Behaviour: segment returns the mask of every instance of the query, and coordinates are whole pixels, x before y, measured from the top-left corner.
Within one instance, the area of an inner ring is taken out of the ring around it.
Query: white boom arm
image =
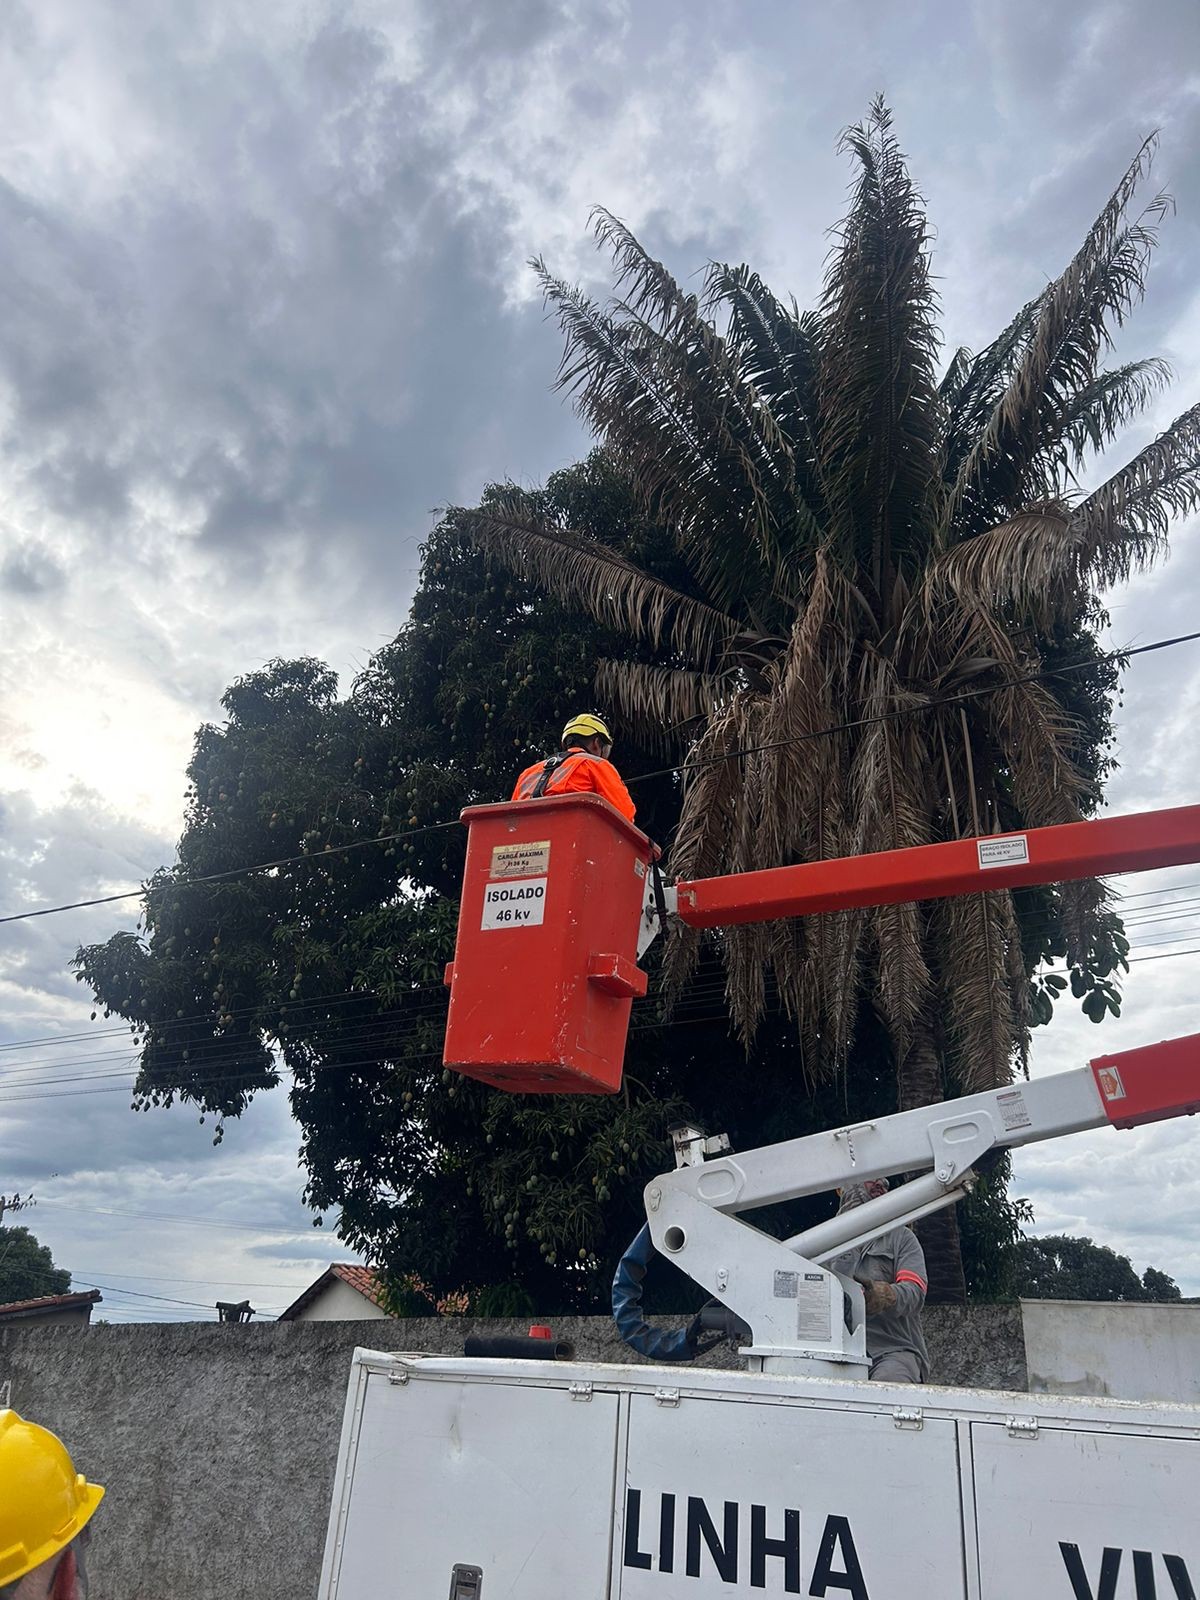
[[[732,1155],[725,1137],[707,1139],[694,1127],[674,1131],[677,1169],[651,1181],[644,1194],[653,1244],[750,1327],[753,1341],[744,1351],[753,1369],[783,1371],[834,1370],[851,1377],[867,1366],[862,1292],[857,1284],[825,1269],[823,1264],[844,1250],[961,1199],[971,1186],[973,1164],[991,1149],[1011,1148],[1105,1125],[1129,1126],[1200,1109],[1200,1040],[1200,1035],[1095,1061],[1085,1068]],[[737,1213],[873,1179],[914,1172],[922,1175],[896,1189],[782,1242],[741,1220]]]

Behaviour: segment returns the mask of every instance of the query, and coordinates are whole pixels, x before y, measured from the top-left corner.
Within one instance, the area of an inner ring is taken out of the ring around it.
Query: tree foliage
[[[70,1289],[71,1275],[68,1270],[55,1266],[50,1249],[39,1242],[28,1227],[17,1226],[0,1227],[0,1305],[65,1293]]]
[[[1166,197],[1133,204],[1152,161],[1153,139],[1142,146],[1068,265],[979,353],[960,348],[939,372],[940,336],[925,211],[881,101],[842,141],[854,174],[848,212],[835,233],[822,296],[811,311],[781,300],[748,265],[710,264],[701,295],[688,292],[615,216],[597,212],[596,239],[613,257],[614,296],[604,306],[534,262],[565,339],[558,383],[630,479],[637,506],[668,533],[678,567],[669,577],[613,553],[567,518],[549,519],[517,488],[464,516],[462,526],[512,571],[625,639],[597,668],[596,685],[641,739],[659,738],[681,764],[686,784],[670,864],[679,877],[700,877],[1069,822],[1095,810],[1109,763],[1110,708],[1117,667],[1099,656],[1100,592],[1161,556],[1171,519],[1200,506],[1200,406],[1191,409],[1089,494],[1079,485],[1099,454],[1160,394],[1169,372],[1158,359],[1104,367],[1112,339],[1138,302]],[[731,929],[719,937],[732,1016],[749,1046],[773,994],[797,1027],[804,1076],[818,1082],[853,1061],[864,995],[882,1020],[894,1057],[904,1107],[1007,1082],[1068,982],[1093,1021],[1120,1009],[1116,977],[1128,950],[1102,884],[1091,882],[1029,892],[998,892]],[[682,987],[702,956],[700,936],[681,929],[668,956],[669,983]],[[1048,957],[1065,957],[1070,975],[1032,976]],[[931,1266],[942,1285],[959,1275],[951,1253]]]
[[[535,263],[566,340],[559,383],[630,476],[639,505],[669,530],[681,570],[669,582],[609,553],[566,520],[550,521],[517,489],[463,519],[482,546],[561,601],[583,608],[653,658],[603,660],[596,679],[642,736],[670,737],[688,777],[672,861],[682,877],[851,854],[1078,819],[1096,807],[1106,769],[1113,665],[1097,661],[1098,591],[1161,556],[1170,517],[1200,505],[1200,407],[1191,410],[1090,495],[1078,491],[1079,475],[1164,387],[1168,369],[1155,359],[1105,370],[1101,358],[1140,296],[1165,197],[1130,211],[1154,144],[1144,145],[1064,272],[978,355],[960,348],[942,374],[926,215],[881,104],[843,139],[855,171],[849,212],[836,233],[821,302],[809,313],[781,301],[749,266],[710,265],[703,295],[688,294],[613,215],[597,213],[597,240],[613,254],[615,297],[605,308]],[[942,1076],[968,1090],[1005,1081],[1027,1049],[1029,1024],[1051,1010],[1057,984],[1040,985],[1031,1018],[1029,984],[1033,960],[1064,953],[1090,1016],[1118,1008],[1112,977],[1125,952],[1098,884],[1023,899],[1008,892],[730,931],[723,939],[733,1014],[749,1039],[763,1010],[765,968],[799,1028],[814,1077],[843,1063],[853,1041],[857,996],[866,985],[895,1045],[906,1102],[935,1096]],[[697,957],[697,938],[682,930],[674,954],[678,981]]]
[[[540,1311],[604,1306],[614,1260],[640,1225],[642,1184],[669,1163],[668,1123],[687,1113],[745,1148],[881,1108],[892,1096],[885,1049],[812,1101],[797,1093],[799,1048],[788,1022],[770,1007],[753,1069],[729,1031],[716,963],[702,965],[665,1024],[653,996],[635,1010],[624,1093],[614,1098],[510,1097],[441,1071],[445,965],[452,955],[465,834],[453,820],[463,805],[508,794],[517,769],[555,742],[566,711],[591,703],[591,667],[613,637],[488,564],[450,515],[427,544],[409,624],[339,699],[333,675],[317,661],[278,662],[237,682],[225,695],[226,724],[200,729],[189,771],[188,812],[177,865],[148,884],[142,925],[78,953],[79,971],[106,1010],[127,1018],[141,1053],[135,1107],[192,1103],[222,1131],[256,1093],[285,1083],[301,1129],[310,1203],[338,1209],[340,1235],[385,1269],[396,1304],[428,1308],[464,1288],[482,1305],[534,1302]],[[602,454],[553,478],[538,498],[540,514],[586,524],[591,536],[671,576],[673,557],[663,536],[636,513],[623,475]],[[649,833],[667,839],[678,817],[678,789],[669,775],[638,781],[662,762],[656,750],[624,738],[617,753]],[[690,1293],[664,1277],[659,1296]]]
[[[135,1107],[191,1102],[222,1131],[256,1093],[287,1082],[315,1208],[337,1207],[341,1235],[384,1267],[394,1295],[523,1292],[543,1310],[603,1305],[614,1257],[639,1224],[641,1184],[664,1164],[666,1125],[684,1112],[745,1148],[1004,1078],[1060,991],[1029,979],[1048,954],[1068,957],[1072,989],[1093,1015],[1115,1007],[1124,942],[1098,888],[991,894],[968,902],[829,917],[676,948],[633,1020],[624,1092],[610,1099],[509,1097],[442,1074],[440,1045],[463,850],[458,808],[507,794],[515,771],[553,742],[567,712],[601,699],[618,714],[618,760],[649,833],[670,846],[674,868],[700,874],[1066,819],[1095,805],[1107,766],[1114,665],[1097,660],[1095,587],[1157,554],[1169,514],[1194,503],[1197,418],[1190,413],[1091,496],[1076,493],[1073,474],[1163,378],[1158,366],[1100,371],[1102,342],[1136,298],[1153,220],[1122,222],[1145,152],[1066,273],[979,356],[960,351],[934,381],[936,334],[922,211],[881,108],[847,145],[861,174],[820,307],[804,315],[776,300],[749,268],[713,267],[702,307],[611,217],[599,224],[617,259],[619,298],[608,312],[546,276],[568,337],[563,375],[606,447],[534,493],[492,488],[477,508],[449,512],[428,542],[409,623],[340,699],[333,674],[318,661],[275,662],[230,687],[224,724],[198,733],[178,862],[148,884],[142,925],[78,953],[78,970],[106,1009],[128,1019],[141,1053]],[[972,1206],[968,1236],[1008,1250],[1020,1221],[996,1180]],[[972,1276],[984,1293],[1003,1289],[988,1268]],[[795,1228],[824,1201],[773,1221]],[[940,1283],[952,1295],[963,1274],[954,1260]],[[660,768],[683,760],[683,786]],[[675,1010],[658,1012],[665,981]]]
[[[1102,1301],[1173,1302],[1181,1300],[1181,1292],[1173,1279],[1158,1269],[1149,1266],[1140,1279],[1128,1258],[1085,1237],[1051,1235],[1022,1239],[1018,1245],[1015,1266],[1015,1289],[1020,1297]]]

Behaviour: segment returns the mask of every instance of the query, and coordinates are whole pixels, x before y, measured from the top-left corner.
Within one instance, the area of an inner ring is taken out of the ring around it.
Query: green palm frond
[[[711,314],[722,307],[728,312],[728,344],[757,391],[764,396],[778,427],[790,446],[798,502],[797,517],[800,532],[814,542],[819,536],[825,498],[821,480],[822,465],[818,447],[817,392],[819,322],[815,316],[783,307],[751,267],[712,263],[706,279],[705,308]]]
[[[889,112],[878,102],[866,124],[849,130],[842,141],[857,159],[861,172],[828,269],[822,305],[821,444],[832,526],[841,550],[880,597],[888,590],[896,571],[917,563],[928,539],[939,446],[939,408],[934,377],[937,334],[927,255],[927,229],[920,201],[891,130]]]
[[[1055,480],[1064,490],[1092,453],[1099,453],[1125,428],[1134,421],[1171,382],[1171,370],[1167,362],[1152,357],[1103,372],[1076,393],[1044,434],[1037,453],[1055,470]]]
[[[943,459],[943,482],[952,489],[967,459],[1004,395],[1022,353],[1037,324],[1048,289],[1027,303],[993,342],[975,356],[963,349],[957,352],[939,386],[939,396],[945,407]]]
[[[774,581],[765,545],[770,543],[770,500],[754,461],[763,444],[738,437],[730,420],[727,373],[689,338],[671,342],[658,330],[619,307],[614,315],[603,312],[577,290],[548,274],[541,262],[535,262],[547,301],[554,306],[566,341],[557,385],[573,394],[577,409],[628,468],[640,498],[650,514],[668,523],[689,552],[697,581],[717,605],[736,604],[756,626],[767,626]],[[753,410],[753,397],[741,396],[741,407]]]

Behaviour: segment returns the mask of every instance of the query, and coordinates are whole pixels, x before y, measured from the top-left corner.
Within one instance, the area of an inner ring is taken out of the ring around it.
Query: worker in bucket
[[[927,1291],[926,1265],[921,1245],[909,1226],[897,1226],[829,1261],[829,1269],[857,1281],[863,1289],[866,1317],[866,1341],[870,1380],[912,1383],[927,1382],[929,1368],[928,1355],[921,1324],[921,1315]],[[889,1186],[885,1180],[872,1180],[838,1189],[840,1214],[888,1192]]]
[[[20,1417],[13,1409],[0,1409],[0,1600],[87,1600],[86,1550],[91,1537],[90,1521],[106,1490],[78,1473],[65,1446],[53,1433]]]
[[[518,777],[512,796],[513,800],[538,798],[573,793],[597,793],[631,821],[635,817],[635,806],[624,783],[609,758],[612,750],[612,736],[604,721],[594,714],[586,713],[574,717],[564,726],[559,753],[526,768]]]

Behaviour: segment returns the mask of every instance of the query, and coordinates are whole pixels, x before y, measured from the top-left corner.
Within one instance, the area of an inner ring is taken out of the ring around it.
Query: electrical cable
[[[983,696],[1093,668],[1111,661],[1125,662],[1131,657],[1169,648],[1200,639],[1200,630],[1137,647],[1125,648],[1103,653],[1086,660],[1053,668],[1045,668],[996,684],[944,697],[932,697],[911,706],[896,708],[780,740],[726,752],[692,761],[689,757],[671,766],[636,775],[626,781],[627,787],[658,777],[679,774],[686,777],[687,773],[698,768],[817,739],[909,716],[970,702]]]
[[[387,1061],[400,1065],[414,1058],[404,1053],[418,1038],[422,1027],[442,1013],[442,1003],[432,1002],[363,1018],[360,1026],[349,1028],[335,1021],[303,1036],[304,1047],[316,1051],[334,1046],[341,1050],[374,1051],[353,1060],[322,1063],[311,1070],[356,1069]],[[4,1095],[3,1090],[26,1090],[111,1079],[129,1082],[139,1076],[138,1051],[120,1050],[96,1054],[78,1053],[54,1059],[34,1061],[0,1071],[0,1099],[19,1100],[25,1095]],[[254,1068],[244,1060],[248,1050],[255,1047],[254,1040],[232,1040],[224,1050],[207,1050],[193,1065],[207,1083],[231,1082],[246,1078]],[[706,981],[688,986],[673,1006],[671,1015],[680,1018],[724,994],[725,980],[721,974],[712,974]],[[1174,929],[1156,928],[1154,937],[1139,938],[1132,948],[1138,952],[1196,937],[1193,912],[1189,911],[1168,916],[1143,919],[1152,924],[1184,918],[1191,925]],[[638,1015],[659,1001],[658,991],[634,1003]],[[268,1069],[295,1077],[295,1070],[285,1062],[273,1061]],[[239,1069],[222,1076],[218,1070],[225,1066]],[[435,1059],[431,1052],[416,1059]],[[124,1064],[118,1068],[109,1065],[118,1060]]]
[[[197,1043],[201,1048],[210,1038],[214,1019],[256,1017],[260,1031],[269,1034],[268,1017],[277,1010],[280,1021],[303,1025],[307,1013],[343,1010],[353,1005],[368,1006],[378,998],[373,991],[358,989],[298,1001],[266,1002],[228,1009],[216,1005],[210,1010],[148,1024],[135,1024],[59,1035],[43,1035],[0,1043],[0,1055],[44,1044],[57,1045],[135,1035],[135,1047],[140,1050],[148,1039],[137,1040],[136,1035],[155,1035],[154,1043],[169,1044],[172,1030],[193,1031],[191,1024],[207,1025],[207,1030]],[[1200,897],[1136,906],[1126,915],[1120,907],[1129,896],[1118,894],[1114,910],[1127,930],[1193,917]],[[106,1052],[72,1051],[62,1056],[36,1057],[17,1068],[0,1067],[0,1083],[8,1076],[33,1070],[49,1070],[58,1066],[77,1066],[124,1058],[130,1053],[124,1048]],[[405,991],[405,999],[411,1002],[418,996],[430,997],[396,1007],[393,1013],[397,1020],[432,1018],[442,1011],[443,984],[416,985]],[[329,1028],[339,1027],[338,1040],[358,1037],[364,1031],[384,1030],[389,1024],[389,1013],[374,1012],[363,1017],[361,1028],[347,1030],[332,1020]],[[1033,933],[1057,924],[1056,915],[1022,919],[1022,930]],[[1139,892],[1142,897],[1177,894],[1193,885],[1166,886]],[[231,1053],[239,1055],[252,1041],[234,1042]],[[634,1004],[644,1006],[653,995]]]
[[[898,707],[863,718],[853,719],[786,739],[725,752],[636,775],[627,781],[627,787],[653,778],[686,773],[699,767],[793,745],[879,723],[973,701],[983,696],[1093,668],[1111,661],[1125,663],[1128,659],[1200,639],[1199,630],[1137,647],[1127,647],[1054,668],[1048,668],[951,696],[932,698],[911,706]],[[177,881],[180,888],[227,881],[304,862],[318,863],[327,855],[340,855],[460,826],[457,818],[336,845],[327,843],[321,851],[306,851],[292,856]],[[137,889],[0,916],[0,926],[144,896],[146,889],[144,884]]]
[[[72,1034],[36,1036],[28,1039],[0,1043],[0,1052],[41,1044],[67,1043],[76,1040],[86,1040],[141,1031],[136,1025],[123,1024],[115,1027],[95,1030],[87,1029]],[[336,1003],[349,1003],[355,999],[374,999],[374,990],[346,990],[308,1000],[278,1001],[278,1009],[289,1014]],[[166,1019],[154,1028],[184,1026],[190,1021],[208,1022],[219,1009],[215,1008]],[[442,982],[412,986],[406,993],[438,992],[444,988]],[[223,1013],[234,1017],[260,1011],[266,1006],[264,1002],[258,1005],[237,1008]]]
[[[389,843],[459,826],[458,818],[337,845],[326,844],[321,851],[306,851],[292,856],[179,880],[180,888],[227,881],[304,862],[319,863],[326,854],[341,854]],[[60,905],[0,916],[0,925],[56,914],[64,911],[88,908],[143,896],[147,889],[144,883],[140,888]]]
[[[72,1274],[72,1279],[88,1288],[98,1289],[107,1294],[119,1295],[140,1300],[150,1300],[183,1307],[191,1307],[211,1311],[215,1309],[215,1305],[202,1302],[194,1302],[189,1300],[132,1290],[119,1289],[112,1286],[93,1282]],[[264,1314],[275,1314],[264,1309]]]
[[[123,1080],[95,1088],[60,1089],[55,1087],[48,1092],[26,1092],[40,1087],[35,1084],[18,1085],[19,1093],[0,1093],[0,1105],[25,1103],[95,1094],[128,1091],[127,1085],[136,1080],[138,1069],[132,1067],[126,1072],[97,1074],[78,1081],[101,1082],[111,1077]],[[652,1022],[630,1026],[629,1033],[659,1032],[674,1028],[723,1022],[729,1024],[728,1012],[722,1011],[710,1015]],[[381,1065],[380,1055],[376,1054],[351,1062],[331,1062],[311,1067],[313,1075],[341,1070],[352,1070]],[[398,1059],[394,1066],[408,1066],[420,1060],[442,1061],[441,1051],[434,1051]],[[243,1080],[247,1073],[241,1072],[224,1076],[204,1076],[204,1087]],[[297,1070],[280,1063],[272,1070],[297,1078]],[[179,1086],[166,1086],[162,1091],[184,1100]],[[215,1111],[204,1114],[218,1116]]]
[[[98,1215],[235,1230],[290,1239],[310,1237],[313,1231],[312,1227],[289,1230],[254,1224],[168,1214],[162,1214],[89,1206],[74,1206],[51,1197],[39,1197],[39,1203],[55,1206],[61,1210]]]

